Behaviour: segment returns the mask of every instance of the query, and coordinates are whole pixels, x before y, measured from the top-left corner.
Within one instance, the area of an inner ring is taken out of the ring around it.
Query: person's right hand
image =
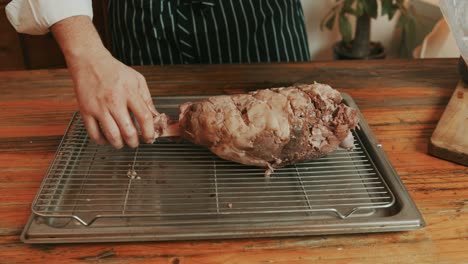
[[[65,56],[69,70],[73,78],[75,90],[82,117],[90,137],[95,143],[102,144],[108,142],[116,148],[121,148],[126,144],[131,147],[138,147],[139,141],[136,126],[131,117],[132,112],[140,127],[142,136],[145,142],[149,143],[154,141],[155,135],[153,116],[158,114],[154,106],[144,77],[138,72],[115,59],[104,47],[89,17],[71,17],[56,23],[51,29]]]
[[[138,146],[139,142],[137,130],[130,113],[132,113],[140,126],[142,138],[147,143],[153,143],[155,136],[153,117],[157,113],[152,101],[145,79],[140,73],[116,60],[107,50],[103,49],[78,58],[68,64],[74,83],[75,91],[82,116],[90,137],[96,144],[104,144],[108,142],[116,148],[121,148],[125,144],[134,148]]]

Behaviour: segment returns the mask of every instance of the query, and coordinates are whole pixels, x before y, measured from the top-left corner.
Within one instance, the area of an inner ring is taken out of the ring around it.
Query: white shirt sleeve
[[[10,22],[18,32],[34,35],[39,35],[47,33],[52,25],[66,18],[74,16],[83,15],[89,16],[92,20],[93,15],[92,4],[92,0],[12,0],[6,7],[6,14]]]

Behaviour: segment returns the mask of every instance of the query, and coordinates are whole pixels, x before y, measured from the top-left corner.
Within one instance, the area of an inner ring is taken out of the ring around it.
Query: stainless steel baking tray
[[[32,214],[22,234],[22,240],[27,243],[59,243],[82,242],[170,240],[286,236],[395,231],[421,228],[424,224],[423,219],[361,114],[360,129],[355,131],[355,151],[339,149],[324,158],[279,169],[269,178],[265,178],[263,169],[241,165],[220,159],[205,149],[187,142],[173,142],[162,139],[151,145],[143,145],[136,149],[115,150],[107,146],[97,146],[90,141],[78,112],[73,117],[48,171],[32,205]],[[162,97],[155,99],[159,110],[177,117],[178,105],[183,102],[203,97]],[[357,107],[350,96],[343,94],[345,102],[352,107]]]

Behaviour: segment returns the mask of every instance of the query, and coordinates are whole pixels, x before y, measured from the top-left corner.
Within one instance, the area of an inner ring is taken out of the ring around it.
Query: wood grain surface
[[[64,70],[1,72],[0,77],[0,195],[0,263],[198,263],[437,263],[468,263],[468,168],[427,155],[428,141],[452,94],[459,79],[455,59],[435,59],[431,60],[399,60],[302,63],[298,64],[280,64],[144,67],[136,68],[145,75],[153,95],[238,93],[254,89],[317,81],[326,83],[352,95],[370,125],[427,222],[425,229],[407,232],[349,235],[316,236],[296,238],[174,242],[166,243],[118,243],[33,246],[20,243],[19,236],[30,213],[30,206],[45,173],[73,112],[77,109],[69,74]]]
[[[432,155],[467,166],[468,166],[468,85],[464,82],[460,80],[450,100],[431,137],[428,150]]]

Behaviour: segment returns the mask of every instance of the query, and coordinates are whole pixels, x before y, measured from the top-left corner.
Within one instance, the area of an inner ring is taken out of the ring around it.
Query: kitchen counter
[[[0,143],[0,263],[181,263],[413,263],[468,263],[468,167],[435,158],[427,154],[428,141],[459,79],[456,68],[457,59],[432,59],[428,60],[395,60],[373,61],[319,62],[314,63],[205,66],[150,66],[136,67],[146,78],[153,95],[240,93],[249,90],[299,83],[322,82],[349,94],[353,97],[424,217],[427,227],[415,231],[352,235],[339,235],[280,238],[173,242],[77,244],[71,245],[25,245],[18,239],[31,211],[31,204],[73,113],[77,108],[70,77],[66,70],[55,70],[0,72]]]

